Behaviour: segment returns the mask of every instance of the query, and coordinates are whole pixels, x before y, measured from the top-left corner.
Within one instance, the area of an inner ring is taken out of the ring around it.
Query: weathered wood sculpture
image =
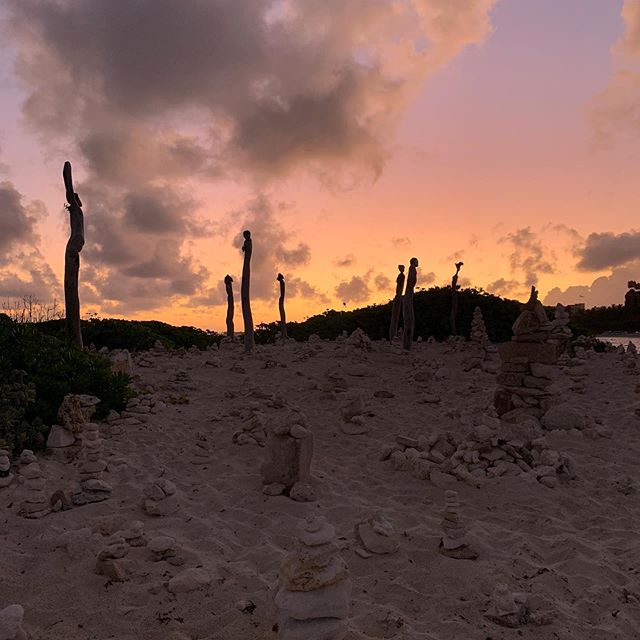
[[[227,297],[227,312],[226,319],[227,335],[232,341],[234,338],[234,301],[232,284],[233,280],[231,276],[227,274],[224,279],[224,281]]]
[[[456,271],[452,278],[451,290],[452,290],[450,323],[451,333],[453,336],[457,335],[457,324],[458,302],[458,290],[460,289],[460,285],[458,285],[458,275],[464,263],[462,262],[455,263]]]
[[[278,272],[277,279],[279,282],[280,291],[279,302],[280,321],[281,327],[282,340],[286,342],[288,338],[287,332],[285,308],[284,304],[285,298],[285,282],[283,274],[279,273]]]
[[[405,292],[403,302],[403,317],[404,321],[403,338],[403,348],[407,351],[411,349],[414,337],[415,323],[413,302],[414,294],[414,290],[417,280],[417,268],[419,265],[418,259],[414,257],[410,261],[410,265],[407,278]]]
[[[392,341],[397,337],[402,306],[402,297],[405,279],[404,273],[405,269],[405,265],[398,265],[399,274],[396,279],[396,290],[394,299],[392,305],[391,321],[389,331],[389,340]]]
[[[244,256],[241,285],[241,300],[244,328],[244,341],[245,353],[252,353],[254,346],[254,329],[251,309],[250,304],[250,264],[252,253],[252,242],[251,233],[248,229],[243,232],[244,242],[242,248]]]
[[[66,194],[67,208],[70,218],[70,236],[66,246],[65,255],[64,290],[65,298],[65,310],[67,333],[71,342],[81,349],[83,348],[80,317],[79,284],[80,253],[84,245],[84,221],[81,201],[73,186],[71,165],[68,161],[64,163],[63,176]]]

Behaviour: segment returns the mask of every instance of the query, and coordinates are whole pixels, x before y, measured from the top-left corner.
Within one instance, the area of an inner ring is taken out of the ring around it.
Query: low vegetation
[[[69,393],[80,393],[98,396],[101,401],[97,409],[97,418],[104,416],[112,409],[122,410],[130,394],[128,375],[112,372],[109,360],[96,353],[81,351],[69,345],[66,341],[42,332],[33,324],[12,321],[7,315],[0,314],[0,446],[18,451],[24,448],[38,449],[44,447],[50,426],[56,422],[57,411],[65,395]]]

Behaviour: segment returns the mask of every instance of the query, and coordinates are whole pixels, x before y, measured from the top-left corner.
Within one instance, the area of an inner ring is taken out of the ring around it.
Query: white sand
[[[25,629],[38,639],[156,639],[275,640],[272,600],[279,565],[290,546],[297,519],[316,509],[336,527],[354,584],[349,638],[497,640],[503,638],[602,640],[640,637],[640,418],[635,415],[637,376],[626,373],[615,353],[589,357],[586,395],[567,393],[566,400],[593,418],[599,418],[611,437],[589,437],[577,432],[552,432],[547,436],[554,448],[572,457],[577,478],[552,489],[514,477],[496,478],[478,489],[458,481],[456,486],[479,560],[453,560],[437,553],[444,490],[378,459],[380,449],[400,434],[416,436],[448,431],[461,438],[469,429],[464,421],[490,404],[496,378],[480,373],[481,390],[470,389],[477,374],[462,372],[463,353],[449,353],[444,345],[418,344],[409,357],[386,345],[377,345],[368,358],[371,377],[347,377],[350,388],[364,388],[373,417],[366,418],[372,429],[365,435],[347,436],[340,429],[340,402],[322,390],[328,372],[351,367],[343,345],[324,343],[315,356],[299,359],[312,348],[305,344],[258,348],[256,354],[246,358],[237,350],[154,358],[154,367],[137,369],[142,381],[154,385],[159,398],[187,394],[190,404],[172,404],[143,424],[127,428],[121,436],[109,436],[109,425],[101,425],[110,471],[104,477],[115,488],[111,500],[56,513],[32,522],[16,515],[23,489],[17,482],[0,492],[0,609],[14,602],[25,607]],[[252,387],[279,394],[305,412],[316,437],[313,473],[318,501],[306,504],[262,494],[259,468],[264,450],[256,445],[236,446],[231,437],[242,425],[234,410],[258,401],[270,418],[285,410],[268,408],[265,400],[242,396]],[[153,561],[148,547],[133,547],[124,560],[131,579],[115,584],[94,573],[96,556],[108,536],[134,520],[144,521],[146,534],[174,537],[184,565]],[[517,591],[543,596],[557,613],[551,625],[507,629],[484,618],[498,581]],[[400,548],[399,553],[365,559],[355,553],[354,524],[378,511],[394,524]],[[177,485],[179,511],[167,517],[149,517],[142,509],[142,486],[162,474]],[[427,387],[443,397],[440,404],[417,404],[418,389],[405,382],[414,365],[444,361],[443,375]],[[62,464],[44,455],[38,458],[49,480],[48,492],[75,487],[78,463]],[[212,582],[196,591],[172,594],[166,586],[171,577],[188,568],[204,568]],[[166,382],[180,368],[191,377],[180,392],[166,390]],[[191,463],[198,437],[211,447],[208,464]],[[374,390],[392,391],[394,398],[373,398]],[[266,359],[281,361],[288,366],[264,368]],[[204,366],[207,360],[220,357],[221,367]],[[248,600],[256,605],[252,613],[240,611]],[[228,371],[238,361],[247,374]]]

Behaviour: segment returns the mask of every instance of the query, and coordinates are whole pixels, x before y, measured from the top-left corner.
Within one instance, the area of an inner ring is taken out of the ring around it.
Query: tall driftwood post
[[[414,257],[410,259],[410,264],[406,284],[406,288],[403,301],[403,317],[404,321],[403,338],[403,348],[407,351],[411,349],[413,342],[415,326],[414,309],[413,303],[414,295],[414,290],[417,280],[417,268],[419,264],[418,259]]]
[[[248,229],[243,232],[244,242],[242,248],[244,256],[241,285],[241,299],[244,328],[244,341],[245,353],[252,353],[254,346],[254,331],[252,315],[250,304],[250,264],[252,253],[252,242],[251,233]]]
[[[462,262],[455,263],[456,271],[452,279],[451,289],[452,293],[451,304],[450,329],[453,336],[457,335],[457,324],[458,302],[458,290],[461,288],[458,284],[458,275],[464,263]]]
[[[279,308],[280,316],[281,332],[283,341],[286,342],[288,338],[287,332],[285,308],[284,304],[285,298],[285,282],[283,274],[279,273],[278,272],[277,279],[279,282],[280,293],[279,300]]]
[[[65,310],[67,333],[71,342],[81,349],[83,345],[80,316],[79,283],[80,253],[84,245],[84,221],[82,209],[82,203],[78,195],[74,190],[73,185],[71,163],[66,161],[63,168],[63,178],[65,187],[67,204],[70,220],[70,236],[66,246],[65,257],[64,289],[65,299]]]
[[[233,280],[231,276],[227,274],[224,279],[224,281],[227,297],[227,312],[226,319],[227,335],[232,341],[234,338],[234,300],[232,284]]]
[[[398,265],[399,274],[396,279],[396,287],[395,296],[392,305],[391,321],[389,331],[389,340],[392,341],[397,337],[400,317],[402,308],[402,298],[405,279],[404,273],[405,269],[405,265]]]

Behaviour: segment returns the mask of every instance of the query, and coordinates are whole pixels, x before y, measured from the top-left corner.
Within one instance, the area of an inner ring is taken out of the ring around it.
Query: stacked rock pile
[[[101,439],[98,425],[94,423],[89,423],[84,426],[82,437],[81,463],[79,468],[80,488],[72,494],[72,502],[76,505],[98,502],[108,499],[111,495],[112,489],[110,485],[101,478],[108,464],[102,457],[103,453],[103,440]]]
[[[35,519],[43,517],[50,513],[49,502],[44,491],[46,484],[45,475],[32,453],[29,451],[33,457],[33,461],[20,468],[20,476],[24,479],[25,495],[24,500],[20,503],[19,515],[28,518]]]
[[[499,416],[515,409],[519,409],[531,415],[539,417],[553,404],[553,395],[549,388],[554,380],[549,375],[551,369],[547,365],[556,365],[558,354],[558,344],[549,341],[552,326],[546,317],[544,309],[537,298],[537,291],[532,287],[531,297],[524,309],[513,325],[514,336],[511,341],[500,345],[499,350],[502,363],[501,370],[497,378],[497,388],[494,395],[494,404]]]
[[[234,432],[232,438],[233,443],[239,445],[256,444],[264,448],[267,438],[267,419],[262,406],[259,402],[254,401],[249,403],[247,407],[239,411],[239,416],[242,422],[241,429]]]
[[[82,443],[81,436],[85,424],[89,422],[93,416],[100,401],[98,397],[82,394],[68,394],[64,398],[57,415],[60,425],[52,425],[47,441],[47,447],[56,450],[61,450],[66,457],[73,456],[79,449]]]
[[[285,558],[280,571],[280,578],[274,602],[278,610],[279,640],[340,640],[345,634],[348,621],[352,585],[348,569],[335,544],[335,529],[322,517],[310,516],[297,529],[298,544],[295,550]]]
[[[266,443],[264,461],[261,467],[263,492],[268,495],[279,495],[284,494],[298,501],[315,501],[315,492],[311,484],[311,466],[313,455],[313,434],[307,427],[306,417],[301,412],[292,410],[269,430]]]
[[[467,529],[460,515],[460,505],[457,492],[452,490],[445,491],[445,505],[441,520],[442,535],[439,547],[439,552],[443,555],[456,559],[476,559],[478,556],[477,552],[473,549],[468,539]]]
[[[408,470],[421,479],[428,479],[438,486],[448,486],[460,480],[472,486],[482,486],[487,480],[501,476],[520,476],[525,479],[537,481],[550,488],[557,487],[560,477],[569,478],[573,477],[572,465],[569,459],[551,448],[545,438],[539,435],[540,426],[537,419],[530,428],[517,429],[514,425],[484,416],[483,423],[473,428],[466,438],[457,443],[450,433],[443,436],[435,434],[427,438],[416,439],[398,435],[395,444],[385,446],[381,453],[380,460],[391,460],[397,470]]]
[[[159,478],[154,481],[144,486],[143,491],[145,498],[143,504],[143,508],[147,514],[155,516],[166,516],[175,512],[179,507],[175,484],[164,478]]]

